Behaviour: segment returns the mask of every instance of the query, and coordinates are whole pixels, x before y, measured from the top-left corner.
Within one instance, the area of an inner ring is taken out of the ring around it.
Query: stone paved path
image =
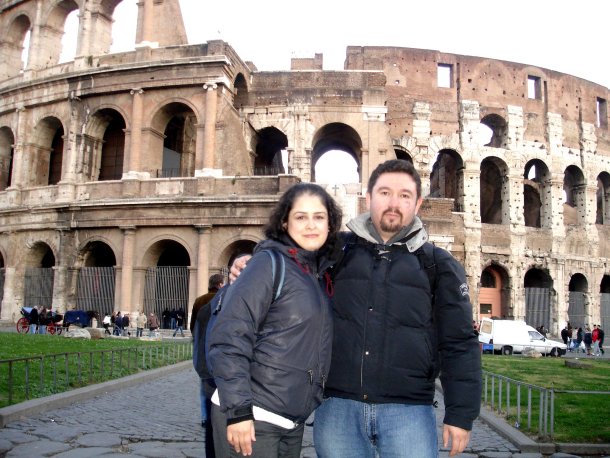
[[[136,386],[118,389],[85,401],[10,423],[4,429],[0,429],[0,456],[31,458],[46,456],[61,458],[79,458],[104,457],[128,455],[132,457],[204,457],[204,447],[199,417],[198,380],[194,370],[184,367],[155,380],[144,381]],[[519,450],[478,419],[474,426],[470,446],[462,457],[491,456],[502,458],[517,455]],[[311,427],[306,427],[301,457],[315,457]],[[439,403],[437,414],[440,435],[443,412],[442,396],[436,396]],[[441,451],[440,456],[449,456],[445,451]],[[527,456],[541,456],[536,453]]]

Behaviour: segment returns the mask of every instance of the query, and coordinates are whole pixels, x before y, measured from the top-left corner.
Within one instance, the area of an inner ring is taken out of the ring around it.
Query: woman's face
[[[317,250],[323,246],[327,239],[329,230],[329,221],[328,212],[322,200],[317,196],[309,194],[301,194],[294,202],[293,206],[288,215],[288,221],[284,223],[284,227],[292,239],[302,248],[309,251],[313,251]]]

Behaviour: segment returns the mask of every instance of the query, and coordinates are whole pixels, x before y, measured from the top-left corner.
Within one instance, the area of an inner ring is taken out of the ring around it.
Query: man
[[[194,332],[194,327],[197,319],[197,315],[200,309],[206,304],[210,302],[217,292],[224,284],[224,276],[221,274],[214,274],[209,277],[208,286],[208,292],[204,294],[196,299],[193,305],[189,327],[192,335]]]
[[[182,310],[176,310],[176,327],[173,334],[173,337],[176,337],[177,332],[180,332],[182,337],[184,337],[183,327],[184,321],[184,316]]]
[[[481,394],[481,373],[479,344],[472,325],[472,309],[463,267],[446,251],[426,244],[428,236],[417,213],[422,203],[420,176],[408,161],[390,160],[378,166],[371,175],[366,200],[370,211],[352,220],[348,225],[354,235],[347,235],[342,258],[334,269],[333,321],[334,331],[331,368],[325,387],[327,398],[315,413],[314,442],[319,457],[436,457],[438,448],[434,409],[435,379],[439,372],[444,394],[445,412],[442,445],[450,446],[450,456],[461,453],[468,444],[473,421],[479,414]],[[423,270],[421,249],[432,253],[433,284],[430,274]]]
[[[344,258],[338,265],[335,274],[333,358],[325,392],[329,397],[316,412],[313,438],[320,457],[393,456],[436,457],[438,449],[435,417],[433,409],[436,377],[439,371],[445,399],[443,443],[446,448],[451,442],[450,456],[463,451],[468,444],[473,421],[479,414],[481,391],[480,354],[477,337],[472,326],[472,310],[463,268],[447,251],[437,248],[432,251],[435,279],[432,286],[417,251],[424,248],[428,236],[417,214],[422,202],[420,177],[410,162],[398,160],[390,160],[378,166],[371,175],[366,196],[369,211],[349,222],[348,227],[356,235],[355,242],[344,248]]]

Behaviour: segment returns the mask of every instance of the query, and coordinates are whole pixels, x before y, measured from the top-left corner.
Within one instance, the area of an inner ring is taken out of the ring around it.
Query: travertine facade
[[[266,72],[243,60],[222,40],[188,46],[177,0],[140,0],[135,52],[109,54],[113,13],[120,0],[0,0],[0,267],[1,321],[16,321],[21,306],[40,302],[59,310],[78,308],[130,312],[190,307],[195,297],[207,290],[207,276],[224,268],[232,255],[260,241],[262,225],[281,192],[297,180],[315,180],[314,166],[323,154],[336,148],[350,153],[358,165],[362,184],[342,197],[352,202],[366,192],[368,174],[379,162],[396,157],[412,160],[422,175],[426,199],[421,211],[433,241],[450,250],[466,267],[476,317],[491,315],[523,318],[557,333],[567,320],[578,325],[598,323],[610,328],[610,134],[608,130],[608,89],[576,77],[529,65],[408,48],[348,47],[344,71],[322,71],[323,55],[292,61],[292,71]],[[58,64],[65,16],[79,8],[80,27],[75,61]],[[29,36],[28,64],[22,69],[22,49]],[[288,173],[281,168],[280,151],[288,152]],[[486,126],[489,136],[482,141],[481,126]]]

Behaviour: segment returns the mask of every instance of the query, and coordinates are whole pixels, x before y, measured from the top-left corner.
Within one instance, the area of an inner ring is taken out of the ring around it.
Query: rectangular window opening
[[[480,314],[483,315],[491,315],[492,311],[492,304],[480,304]]]
[[[597,118],[596,121],[597,127],[607,129],[608,127],[608,118],[607,103],[606,99],[600,98],[598,97],[596,101],[596,114]]]
[[[451,88],[453,79],[453,65],[449,64],[438,64],[437,69],[437,81],[438,87],[445,88]]]
[[[541,82],[541,78],[535,76],[529,75],[527,80],[528,94],[529,99],[541,100],[542,98]]]

